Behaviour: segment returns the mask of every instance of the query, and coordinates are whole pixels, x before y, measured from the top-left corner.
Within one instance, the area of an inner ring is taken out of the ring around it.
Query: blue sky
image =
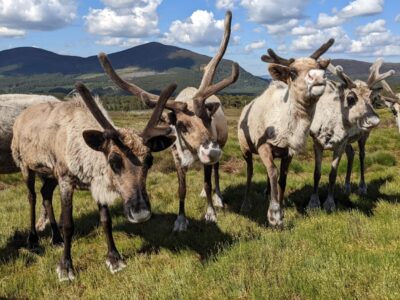
[[[337,41],[327,56],[334,58],[349,58],[372,61],[381,56],[387,61],[400,62],[400,0],[309,0],[139,0],[0,0],[0,50],[23,46],[33,46],[68,55],[90,56],[102,51],[109,53],[119,51],[146,42],[157,41],[178,46],[209,55],[213,55],[222,35],[224,14],[227,8],[233,11],[233,29],[229,48],[225,57],[239,62],[244,68],[257,75],[266,74],[266,65],[260,61],[260,57],[268,48],[272,48],[285,57],[307,56],[323,42],[333,36]]]

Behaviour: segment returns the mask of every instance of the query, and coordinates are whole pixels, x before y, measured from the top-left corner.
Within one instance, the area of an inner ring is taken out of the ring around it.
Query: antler
[[[135,84],[129,83],[121,78],[115,71],[110,61],[105,53],[99,53],[98,57],[101,64],[105,72],[114,83],[122,89],[131,93],[141,98],[141,99],[148,107],[152,108],[156,107],[159,96],[148,92],[144,90]],[[186,103],[179,102],[175,102],[169,99],[164,107],[171,110],[182,110],[186,109],[187,105]],[[142,93],[146,97],[141,97]]]
[[[339,65],[335,67],[335,66],[330,63],[328,66],[328,70],[342,80],[345,85],[345,88],[355,88],[356,86],[352,79],[344,73],[342,66]]]
[[[370,74],[368,79],[367,82],[368,87],[371,88],[378,83],[383,80],[393,75],[396,72],[393,70],[391,70],[385,73],[381,74],[379,73],[380,67],[381,67],[383,63],[383,59],[377,59],[375,63],[370,67]]]
[[[151,116],[145,128],[141,134],[142,138],[143,138],[145,143],[153,137],[167,135],[171,132],[171,128],[168,126],[161,127],[157,125],[168,100],[175,90],[177,86],[176,84],[171,84],[162,91]],[[144,103],[147,101],[149,96],[148,93],[143,93],[140,95]]]
[[[331,38],[318,49],[311,55],[309,56],[312,58],[316,60],[321,56],[334,44],[335,40],[332,38]]]
[[[205,68],[203,77],[200,85],[197,92],[194,97],[195,101],[199,103],[197,104],[203,105],[206,99],[212,95],[223,89],[233,83],[238,79],[239,73],[239,66],[236,62],[232,64],[232,71],[230,76],[215,84],[212,84],[216,69],[226,51],[230,36],[231,32],[231,25],[232,15],[231,11],[227,11],[225,18],[225,29],[223,38],[221,42],[219,50],[212,60],[208,64]]]
[[[381,83],[383,88],[386,92],[387,92],[389,96],[380,96],[385,100],[393,103],[397,103],[400,104],[400,99],[394,92],[391,88],[389,84],[384,80],[383,79]]]
[[[101,126],[103,129],[113,131],[111,132],[116,132],[117,130],[115,128],[108,119],[104,116],[95,100],[93,98],[90,92],[84,84],[80,82],[79,82],[75,84],[75,88],[78,92],[85,103],[89,110],[97,121]]]

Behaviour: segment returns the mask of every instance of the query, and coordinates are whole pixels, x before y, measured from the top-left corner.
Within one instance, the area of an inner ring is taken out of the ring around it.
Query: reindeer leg
[[[56,270],[60,281],[74,280],[74,273],[71,252],[72,237],[74,232],[74,225],[72,213],[73,205],[72,206],[73,190],[73,186],[68,178],[61,178],[58,180],[61,194],[62,214],[63,224],[64,248],[61,260]]]
[[[102,225],[104,233],[105,233],[106,237],[108,252],[107,256],[106,263],[112,274],[122,270],[126,265],[123,260],[116,247],[115,244],[112,233],[112,221],[109,210],[107,205],[98,204],[100,216],[100,221]]]
[[[264,144],[258,148],[258,152],[267,170],[268,176],[270,181],[271,189],[271,197],[268,211],[267,215],[269,224],[274,227],[282,226],[284,217],[283,204],[279,201],[278,180],[278,171],[276,165],[275,165],[271,147],[269,144]]]
[[[173,155],[176,168],[178,177],[179,191],[178,189],[179,197],[179,211],[177,219],[175,221],[173,231],[177,232],[186,231],[189,223],[186,217],[185,212],[185,208],[186,186],[186,176],[187,168],[181,166],[178,153],[173,148]]]
[[[217,220],[216,212],[213,203],[211,195],[212,189],[212,184],[211,180],[212,172],[212,166],[208,165],[204,165],[204,188],[206,192],[208,205],[205,217],[206,222],[216,222]]]
[[[27,240],[27,245],[28,249],[33,250],[37,249],[39,246],[39,239],[36,231],[35,222],[36,213],[35,215],[36,202],[35,181],[35,174],[33,171],[26,168],[21,168],[22,173],[26,184],[28,189],[28,199],[30,206],[30,231]]]
[[[293,157],[292,155],[287,155],[281,159],[280,172],[280,174],[278,184],[278,200],[282,207],[284,206],[284,194],[286,186],[288,170]]]
[[[353,148],[351,144],[350,143],[346,145],[345,151],[347,158],[347,169],[345,183],[344,190],[347,195],[350,195],[351,193],[351,176],[355,153]]]
[[[43,207],[45,208],[46,214],[50,223],[52,231],[52,245],[63,245],[63,239],[61,236],[61,234],[55,218],[53,209],[52,202],[53,193],[58,183],[56,179],[47,178],[43,178],[43,184],[41,192],[43,199]],[[37,223],[36,226],[37,228]]]
[[[315,141],[313,145],[315,157],[314,179],[314,182],[313,193],[310,198],[309,202],[307,206],[307,209],[316,209],[320,208],[321,204],[320,202],[318,190],[319,190],[319,184],[321,176],[322,157],[323,153],[323,148],[316,142]]]
[[[251,200],[249,200],[249,195],[251,184],[253,173],[253,160],[252,153],[248,152],[243,155],[247,165],[247,177],[245,195],[244,199],[241,206],[241,212],[248,212],[251,210],[252,206]]]
[[[219,169],[219,162],[217,162],[217,163],[213,165],[214,172],[215,188],[215,193],[213,199],[214,206],[223,208],[224,207],[224,203],[220,189]]]
[[[342,145],[333,151],[333,160],[331,166],[331,170],[329,176],[328,195],[326,200],[323,205],[324,209],[328,212],[333,212],[336,208],[334,197],[334,191],[337,174],[337,169],[339,165],[341,157],[344,151],[345,145]]]
[[[360,170],[360,175],[359,190],[359,194],[362,195],[366,195],[367,193],[367,186],[365,182],[365,145],[369,135],[367,134],[360,138],[358,142],[359,148]]]
[[[43,232],[49,222],[49,220],[47,212],[44,201],[44,197],[43,200],[40,215],[39,219],[36,224],[36,230],[41,232],[42,230]],[[44,177],[40,177],[40,178],[42,182],[42,189],[45,183],[45,179]],[[43,194],[42,195],[43,197]]]

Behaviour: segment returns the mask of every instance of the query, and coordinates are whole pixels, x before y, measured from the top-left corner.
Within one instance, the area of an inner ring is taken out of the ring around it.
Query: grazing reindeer
[[[186,193],[186,173],[190,165],[198,158],[204,166],[204,189],[208,202],[208,206],[205,216],[206,221],[216,222],[216,213],[211,196],[212,186],[211,182],[212,168],[214,168],[215,176],[215,195],[214,199],[217,205],[223,206],[219,183],[219,160],[222,154],[222,149],[227,141],[228,135],[227,121],[223,112],[220,101],[214,94],[235,82],[239,74],[239,65],[233,62],[231,76],[215,84],[212,84],[216,69],[226,50],[229,40],[232,14],[228,11],[225,18],[225,33],[218,52],[205,68],[204,76],[198,89],[191,87],[186,88],[180,92],[174,101],[182,106],[165,107],[171,111],[164,120],[174,128],[177,138],[172,148],[172,152],[177,170],[179,185],[179,214],[174,225],[174,231],[186,231],[188,224],[184,208]],[[114,82],[123,89],[135,95],[142,94],[147,96],[143,98],[147,106],[154,107],[157,103],[159,96],[146,92],[136,85],[126,82],[117,75],[105,54],[100,54],[99,57],[105,71]]]
[[[328,81],[325,92],[317,103],[315,115],[310,129],[310,133],[314,142],[315,164],[314,177],[314,191],[307,207],[311,209],[320,207],[320,202],[318,192],[318,187],[321,174],[322,155],[324,150],[333,150],[333,157],[329,179],[328,196],[323,205],[325,210],[329,212],[335,210],[334,190],[339,162],[344,151],[348,154],[348,161],[349,167],[346,179],[346,183],[345,187],[348,193],[350,192],[350,174],[354,153],[351,143],[357,141],[360,148],[360,158],[361,172],[360,191],[364,193],[366,187],[364,179],[364,167],[365,143],[370,131],[378,125],[380,121],[379,117],[374,110],[372,100],[379,96],[380,88],[377,87],[377,83],[390,76],[395,72],[391,71],[379,75],[379,69],[383,61],[379,60],[371,66],[371,73],[367,83],[359,80],[353,81],[350,77],[345,74],[340,66],[335,68],[332,64],[328,67],[331,72],[341,79],[342,83],[338,83],[333,81]]]
[[[19,171],[13,160],[11,152],[12,130],[15,120],[19,114],[29,106],[41,103],[50,102],[59,102],[59,100],[52,96],[21,94],[6,94],[4,95],[0,95],[0,174],[5,174],[14,173]]]
[[[385,91],[389,94],[385,96],[381,96],[381,98],[384,102],[387,107],[390,108],[395,118],[397,127],[400,133],[400,115],[399,117],[400,111],[400,93],[396,94],[385,80],[382,81],[382,86]]]
[[[287,174],[290,163],[294,154],[303,150],[308,136],[317,101],[324,92],[326,83],[325,70],[329,64],[329,60],[317,60],[330,48],[335,40],[331,39],[317,50],[310,57],[286,60],[276,55],[273,50],[268,49],[269,56],[264,54],[262,60],[269,63],[269,71],[273,79],[270,85],[263,94],[244,107],[238,125],[238,136],[241,149],[247,164],[247,181],[245,197],[242,207],[243,211],[248,210],[251,204],[248,198],[253,172],[253,154],[259,154],[267,170],[269,180],[268,185],[271,193],[271,197],[267,216],[269,224],[273,226],[282,226],[284,216],[283,207],[283,200]],[[280,176],[278,181],[278,171],[274,162],[274,158],[281,158]]]
[[[119,194],[124,202],[124,212],[128,220],[133,223],[145,222],[151,216],[149,200],[146,189],[146,177],[152,162],[151,152],[164,150],[176,140],[169,126],[157,126],[167,100],[177,86],[171,85],[163,91],[150,119],[143,132],[139,133],[129,128],[115,128],[105,111],[92,97],[90,93],[83,84],[77,84],[76,89],[81,96],[73,100],[57,103],[35,105],[27,109],[16,119],[13,130],[12,151],[14,159],[21,170],[28,188],[28,198],[30,203],[31,223],[30,232],[28,240],[32,248],[39,243],[35,228],[35,208],[36,196],[34,187],[35,173],[45,178],[44,188],[47,194],[45,200],[51,224],[56,224],[51,203],[47,203],[58,181],[61,193],[64,251],[57,270],[60,281],[74,279],[71,251],[71,245],[74,226],[72,215],[72,197],[76,187],[89,189],[99,208],[100,220],[106,236],[108,251],[106,263],[112,273],[121,270],[125,265],[115,245],[112,234],[112,225],[108,206]]]

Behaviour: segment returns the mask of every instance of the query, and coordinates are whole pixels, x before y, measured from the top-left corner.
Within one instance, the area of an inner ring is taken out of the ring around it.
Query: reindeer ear
[[[291,78],[291,70],[289,67],[277,64],[270,64],[268,69],[271,76],[273,80],[277,80],[282,81],[286,83],[288,82],[289,78]]]
[[[85,141],[87,145],[91,148],[96,151],[104,151],[104,145],[106,141],[103,132],[95,130],[87,130],[82,133],[82,134]]]
[[[220,103],[206,103],[205,106],[207,110],[208,114],[210,117],[213,116],[220,106]]]
[[[170,135],[166,136],[158,136],[150,138],[146,143],[146,145],[150,148],[151,152],[157,152],[162,151],[169,147],[175,142],[176,138],[176,136],[174,135]]]

